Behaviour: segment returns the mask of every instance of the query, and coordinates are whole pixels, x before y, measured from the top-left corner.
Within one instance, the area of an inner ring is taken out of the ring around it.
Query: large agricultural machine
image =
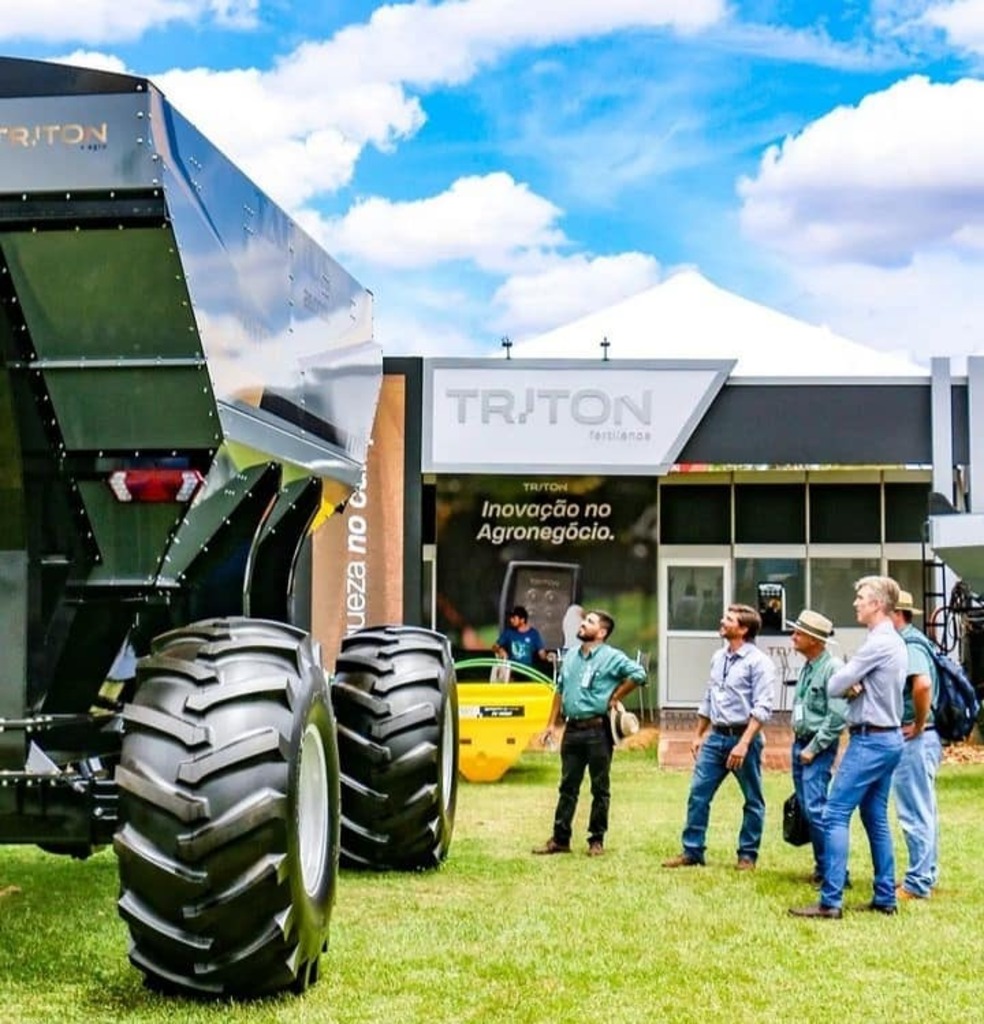
[[[453,665],[443,636],[411,626],[364,629],[325,653],[312,636],[296,567],[315,523],[337,521],[362,476],[381,378],[381,354],[372,337],[372,297],[197,131],[147,79],[38,62],[0,58],[0,731],[0,840],[82,858],[111,843],[119,864],[119,911],[130,929],[130,959],[156,987],[206,995],[249,997],[311,984],[325,948],[339,862],[356,867],[414,869],[437,866],[447,854],[453,826],[457,767],[457,717]]]

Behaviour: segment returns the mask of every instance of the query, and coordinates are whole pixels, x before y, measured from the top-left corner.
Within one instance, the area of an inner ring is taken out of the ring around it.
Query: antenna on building
[[[501,346],[505,349],[507,361],[511,359],[511,349],[513,344],[508,336],[503,336],[501,339]]]
[[[608,350],[611,344],[605,335],[600,343],[600,346],[603,351],[603,361],[608,361]]]

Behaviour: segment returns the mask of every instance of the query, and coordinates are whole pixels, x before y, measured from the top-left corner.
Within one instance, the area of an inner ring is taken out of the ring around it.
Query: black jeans
[[[561,749],[561,762],[562,772],[552,838],[559,844],[570,845],[573,819],[585,770],[589,772],[592,798],[588,828],[588,841],[603,842],[608,826],[610,799],[610,770],[614,746],[606,722],[593,727],[582,729],[565,728]]]

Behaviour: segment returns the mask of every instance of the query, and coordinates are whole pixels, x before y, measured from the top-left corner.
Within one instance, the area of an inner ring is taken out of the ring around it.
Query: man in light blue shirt
[[[680,854],[663,861],[664,868],[694,867],[705,863],[706,835],[712,799],[728,774],[733,772],[744,796],[743,819],[738,839],[736,869],[754,870],[764,829],[765,809],[761,769],[762,738],[759,730],[771,715],[776,675],[772,660],[753,643],[761,626],[760,614],[748,605],[730,604],[718,629],[726,644],[712,656],[710,678],[698,710],[698,726],[690,747],[695,760]]]
[[[874,871],[874,893],[868,909],[892,915],[897,910],[894,875],[894,852],[888,817],[888,804],[893,774],[902,754],[901,722],[907,658],[905,644],[896,631],[891,617],[900,595],[898,584],[891,577],[867,576],[857,581],[854,605],[857,621],[868,628],[868,635],[854,656],[828,679],[828,695],[847,698],[850,741],[833,782],[824,813],[825,861],[819,904],[789,909],[792,916],[841,919],[849,849],[849,826],[854,810],[859,808],[862,823],[868,836]]]

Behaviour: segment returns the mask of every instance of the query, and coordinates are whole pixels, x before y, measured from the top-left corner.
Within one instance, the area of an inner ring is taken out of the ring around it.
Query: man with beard
[[[544,845],[533,850],[535,854],[547,855],[571,852],[572,823],[585,770],[589,773],[592,799],[588,827],[588,856],[598,856],[604,853],[604,841],[608,826],[610,801],[610,770],[615,741],[608,726],[608,713],[627,694],[646,681],[645,668],[608,643],[615,626],[612,616],[595,609],[584,616],[577,634],[580,644],[565,654],[559,672],[547,727],[542,737],[544,745],[552,745],[561,714],[565,722],[561,751],[561,778],[552,835]]]

